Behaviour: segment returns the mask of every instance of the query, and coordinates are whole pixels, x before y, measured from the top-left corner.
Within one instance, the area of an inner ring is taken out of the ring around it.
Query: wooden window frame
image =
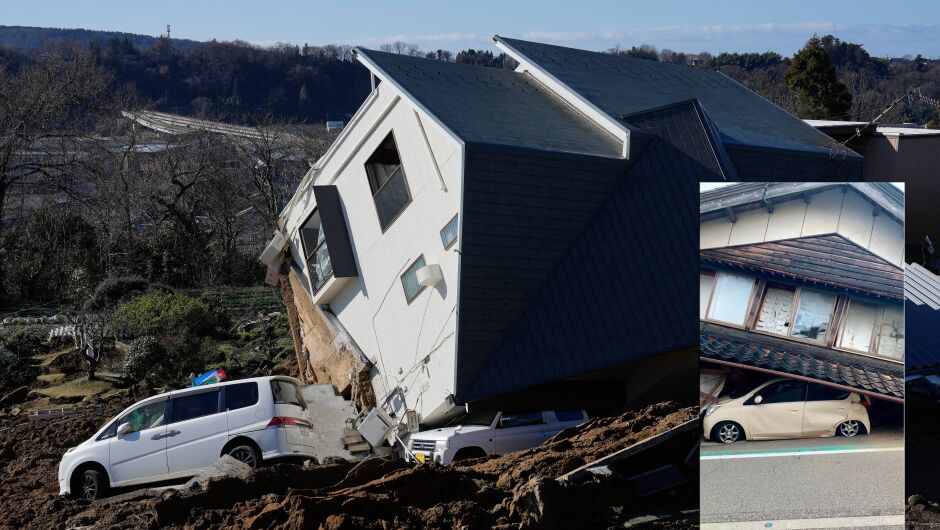
[[[745,310],[743,324],[738,324],[734,323],[712,318],[709,316],[714,298],[714,291],[716,290],[718,282],[718,275],[727,271],[715,270],[711,272],[715,278],[709,296],[709,301],[705,312],[705,316],[702,320],[740,329],[747,330],[747,325],[755,297],[755,292],[758,282],[758,277],[748,275],[753,280],[750,292],[748,298],[748,304]]]

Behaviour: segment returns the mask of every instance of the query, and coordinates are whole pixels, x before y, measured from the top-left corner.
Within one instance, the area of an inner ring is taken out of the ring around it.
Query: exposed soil
[[[28,420],[25,413],[15,416],[6,415],[0,421],[0,529],[27,528],[64,528],[64,521],[71,515],[86,509],[86,503],[63,498],[58,495],[57,471],[59,462],[65,450],[85,440],[96,431],[109,419],[135,401],[147,397],[149,390],[141,388],[134,388],[97,403],[98,408],[87,413],[50,420]]]
[[[940,529],[940,505],[930,501],[919,495],[913,495],[908,498],[905,513],[905,520],[906,528],[911,529]]]
[[[639,515],[698,507],[698,476],[685,488],[638,499],[623,479],[601,476],[570,486],[554,479],[591,460],[664,431],[691,418],[695,410],[667,402],[616,417],[595,419],[577,428],[564,431],[538,448],[449,467],[434,464],[415,465],[399,460],[369,459],[361,463],[314,464],[279,464],[254,471],[246,479],[223,477],[210,479],[203,487],[91,503],[57,497],[56,467],[63,450],[91,434],[120,404],[113,400],[102,414],[40,425],[23,426],[0,432],[3,498],[0,505],[6,527],[181,528],[291,529],[316,528],[335,530],[354,528],[605,528],[619,526]],[[697,512],[675,518],[637,525],[630,528],[697,528]]]

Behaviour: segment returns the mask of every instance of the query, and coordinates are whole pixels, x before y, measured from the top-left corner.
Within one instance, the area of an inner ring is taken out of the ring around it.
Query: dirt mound
[[[116,400],[103,404],[103,412],[53,423],[32,422],[0,433],[0,458],[3,479],[0,509],[5,527],[180,528],[290,529],[311,528],[338,530],[357,528],[603,528],[624,523],[639,515],[697,506],[697,476],[690,487],[639,500],[624,480],[611,476],[598,476],[572,485],[554,479],[590,461],[664,431],[691,418],[695,410],[667,402],[615,417],[597,419],[559,434],[538,448],[450,467],[433,464],[415,465],[399,460],[372,458],[359,463],[313,464],[279,464],[255,470],[245,478],[230,476],[214,477],[189,489],[144,492],[91,503],[57,497],[56,467],[64,449],[83,440],[124,405]],[[687,528],[697,526],[696,514],[642,526],[654,528]]]
[[[28,420],[25,414],[14,417],[5,417],[0,425],[0,529],[27,528],[59,528],[66,517],[84,509],[85,503],[60,497],[58,493],[57,471],[59,462],[66,449],[84,441],[95,432],[108,420],[139,398],[134,392],[128,392],[123,395],[95,403],[98,407],[85,414],[47,420]]]
[[[557,477],[592,460],[662,432],[691,418],[695,411],[669,402],[616,417],[595,419],[579,427],[565,431],[538,448],[450,467],[433,464],[414,465],[398,460],[369,459],[364,462],[306,466],[283,464],[257,470],[244,480],[227,477],[211,480],[200,490],[185,492],[166,492],[149,500],[97,505],[70,517],[68,525],[120,526],[130,518],[150,526],[193,529],[224,528],[248,529],[275,528],[287,529],[316,528],[335,530],[358,528],[602,528],[623,523],[638,514],[674,510],[676,506],[697,507],[697,482],[684,493],[674,491],[662,497],[646,497],[641,503],[624,481],[613,477],[598,477],[573,485],[556,481]],[[697,526],[695,517],[652,524],[647,527],[684,528]]]
[[[940,507],[937,503],[931,502],[919,495],[913,495],[908,498],[906,507],[905,520],[906,528],[911,529],[940,529]]]

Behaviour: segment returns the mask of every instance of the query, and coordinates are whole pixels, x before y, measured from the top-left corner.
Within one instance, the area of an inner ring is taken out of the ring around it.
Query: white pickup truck
[[[529,448],[539,445],[564,429],[579,425],[589,418],[584,410],[560,410],[516,413],[492,412],[476,412],[468,414],[460,420],[458,425],[421,431],[412,435],[408,446],[415,460],[422,463],[432,461],[446,465],[455,461],[492,455],[498,455]]]

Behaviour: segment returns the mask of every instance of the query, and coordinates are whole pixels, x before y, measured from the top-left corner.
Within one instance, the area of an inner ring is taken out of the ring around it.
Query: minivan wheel
[[[257,468],[260,465],[261,459],[256,449],[248,445],[240,445],[231,449],[228,454],[234,458],[246,464],[253,469]]]
[[[840,436],[847,437],[853,437],[857,435],[861,430],[860,423],[856,420],[848,420],[839,424],[837,431]]]
[[[728,444],[729,443],[733,443],[743,439],[743,432],[740,426],[733,422],[726,421],[720,423],[714,427],[712,437],[714,441]]]
[[[93,469],[87,469],[81,474],[79,486],[80,490],[79,494],[82,499],[91,501],[102,498],[106,495],[108,485],[103,475],[100,471]]]

